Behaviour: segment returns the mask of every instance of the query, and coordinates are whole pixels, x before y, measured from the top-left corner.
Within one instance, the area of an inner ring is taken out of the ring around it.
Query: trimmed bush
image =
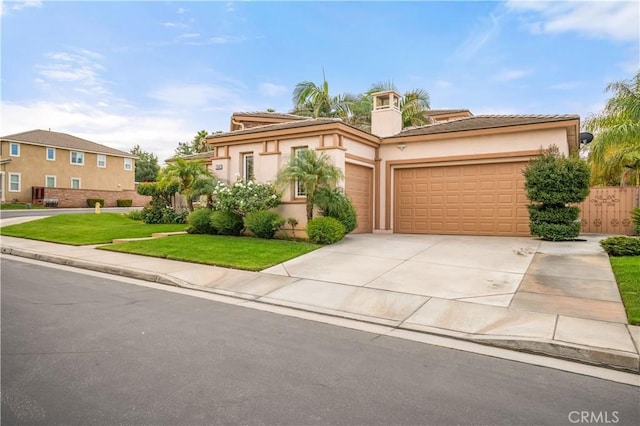
[[[197,209],[190,213],[187,219],[187,223],[191,226],[187,230],[188,233],[193,234],[216,234],[217,232],[213,226],[211,222],[211,218],[213,213],[211,209],[205,208],[200,208],[202,209]]]
[[[142,220],[148,224],[182,224],[186,223],[186,219],[188,214],[188,210],[184,210],[176,212],[172,208],[149,206],[145,206],[141,212]]]
[[[117,199],[116,202],[117,207],[132,207],[133,203],[133,200],[131,199]]]
[[[241,235],[244,228],[243,218],[238,214],[228,211],[214,211],[211,216],[211,226],[220,234],[224,235],[237,236]]]
[[[340,221],[343,225],[345,229],[345,233],[349,233],[356,229],[357,225],[357,216],[355,207],[342,188],[337,188],[333,189],[326,187],[321,187],[316,193],[315,202],[323,216],[328,217],[332,217]]]
[[[318,217],[311,220],[307,223],[307,234],[310,242],[318,244],[333,244],[343,239],[345,235],[345,229],[341,222],[334,218],[330,217]]]
[[[245,217],[244,220],[245,227],[258,237],[260,238],[269,239],[273,238],[276,232],[281,229],[285,222],[285,218],[275,212],[267,210],[259,210],[261,211],[248,212]]]
[[[88,198],[87,201],[87,205],[92,208],[95,208],[97,202],[98,203],[99,202],[101,207],[104,207],[105,203],[104,204],[104,199],[100,198]]]
[[[556,146],[551,146],[548,151],[529,162],[523,173],[525,178],[525,186],[528,199],[534,203],[528,206],[530,218],[530,229],[532,234],[540,237],[544,240],[557,241],[573,240],[579,235],[581,224],[578,220],[580,208],[567,206],[571,203],[578,203],[584,200],[590,191],[589,182],[590,178],[589,167],[584,161],[577,157],[563,157]]]
[[[140,210],[131,210],[125,215],[130,219],[138,221],[142,221],[143,220],[142,211]]]
[[[607,253],[611,256],[640,256],[640,238],[627,236],[616,236],[614,237],[609,237],[600,241],[600,244]]]

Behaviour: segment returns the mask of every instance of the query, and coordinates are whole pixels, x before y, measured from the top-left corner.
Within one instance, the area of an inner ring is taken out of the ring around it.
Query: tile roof
[[[303,120],[310,119],[310,117],[306,117],[292,114],[284,113],[271,112],[261,111],[257,111],[255,112],[234,112],[232,116],[244,116],[262,118],[273,118],[297,120]]]
[[[481,115],[477,116],[466,117],[453,121],[438,123],[412,128],[406,128],[399,133],[390,137],[399,137],[436,134],[464,131],[487,129],[526,125],[573,120],[579,120],[579,115]]]
[[[471,112],[467,109],[430,109],[425,112],[426,116],[440,115],[456,113],[466,112],[470,113]]]
[[[270,124],[266,125],[253,127],[251,128],[223,133],[218,133],[207,136],[207,139],[214,139],[227,136],[235,136],[245,134],[249,134],[294,128],[300,128],[332,123],[342,123],[344,124],[342,120],[338,118],[308,118],[308,119],[290,122]]]
[[[137,158],[133,154],[115,149],[93,142],[64,133],[41,130],[33,130],[29,131],[0,137],[3,140],[20,142],[72,150],[85,151],[122,157]]]

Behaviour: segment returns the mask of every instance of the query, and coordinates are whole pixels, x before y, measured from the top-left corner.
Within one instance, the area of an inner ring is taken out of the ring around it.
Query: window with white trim
[[[51,188],[55,188],[56,186],[56,176],[48,175],[46,175],[45,178],[45,187]]]
[[[300,182],[296,179],[295,183],[294,184],[294,197],[299,198],[306,197],[306,193],[303,186],[302,186]],[[308,149],[308,147],[304,146],[306,147],[299,147],[293,148],[293,155],[297,157],[301,155],[301,153],[302,153]]]
[[[133,168],[133,163],[131,158],[124,158],[124,170],[131,171]]]
[[[74,189],[81,189],[81,179],[79,178],[71,178],[71,188]]]
[[[242,153],[242,176],[245,181],[255,180],[254,169],[254,157],[252,152],[250,153]]]
[[[46,150],[46,159],[50,161],[55,161],[56,153],[55,148],[47,147]]]
[[[21,192],[21,173],[9,173],[9,186],[8,191],[11,192]]]
[[[20,155],[20,144],[18,143],[10,143],[10,156],[19,157]]]
[[[84,153],[82,152],[71,151],[70,154],[70,160],[71,164],[78,165],[84,165]]]
[[[107,158],[106,160],[106,155],[102,154],[98,154],[97,157],[97,167],[102,168],[106,168],[106,164]]]

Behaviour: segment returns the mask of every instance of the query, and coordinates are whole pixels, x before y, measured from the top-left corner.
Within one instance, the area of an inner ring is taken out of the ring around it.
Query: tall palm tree
[[[323,70],[323,82],[319,85],[309,81],[304,81],[297,84],[292,95],[292,99],[294,106],[293,114],[295,114],[317,118],[322,117],[331,117],[346,118],[349,114],[349,104],[356,98],[347,94],[340,94],[333,97],[329,91],[329,85],[326,79]]]
[[[316,150],[305,149],[298,151],[280,171],[277,180],[279,184],[288,184],[297,183],[303,190],[306,195],[306,212],[308,221],[313,218],[313,209],[317,192],[321,187],[333,187],[340,180],[344,177],[341,169],[332,164],[330,157],[325,152],[319,154]]]
[[[195,194],[194,191],[194,186],[199,179],[210,179],[212,175],[204,163],[192,160],[188,161],[181,157],[175,157],[163,171],[161,181],[168,182],[177,182],[180,186],[180,193],[186,197],[189,211],[193,211],[193,203],[192,198]]]
[[[637,185],[640,180],[638,168],[638,160],[640,156],[640,71],[631,79],[610,83],[604,91],[613,93],[612,97],[608,100],[603,111],[588,118],[585,123],[585,128],[594,133],[594,141],[591,143],[588,160],[592,168],[592,178],[594,184],[603,184],[628,183]]]

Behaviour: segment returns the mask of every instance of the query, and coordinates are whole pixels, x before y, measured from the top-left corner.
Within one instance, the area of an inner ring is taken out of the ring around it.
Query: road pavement
[[[585,419],[618,424],[639,424],[640,418],[637,387],[551,369],[288,317],[131,284],[99,274],[82,274],[33,262],[3,259],[2,266],[2,424],[267,424],[575,424]]]

